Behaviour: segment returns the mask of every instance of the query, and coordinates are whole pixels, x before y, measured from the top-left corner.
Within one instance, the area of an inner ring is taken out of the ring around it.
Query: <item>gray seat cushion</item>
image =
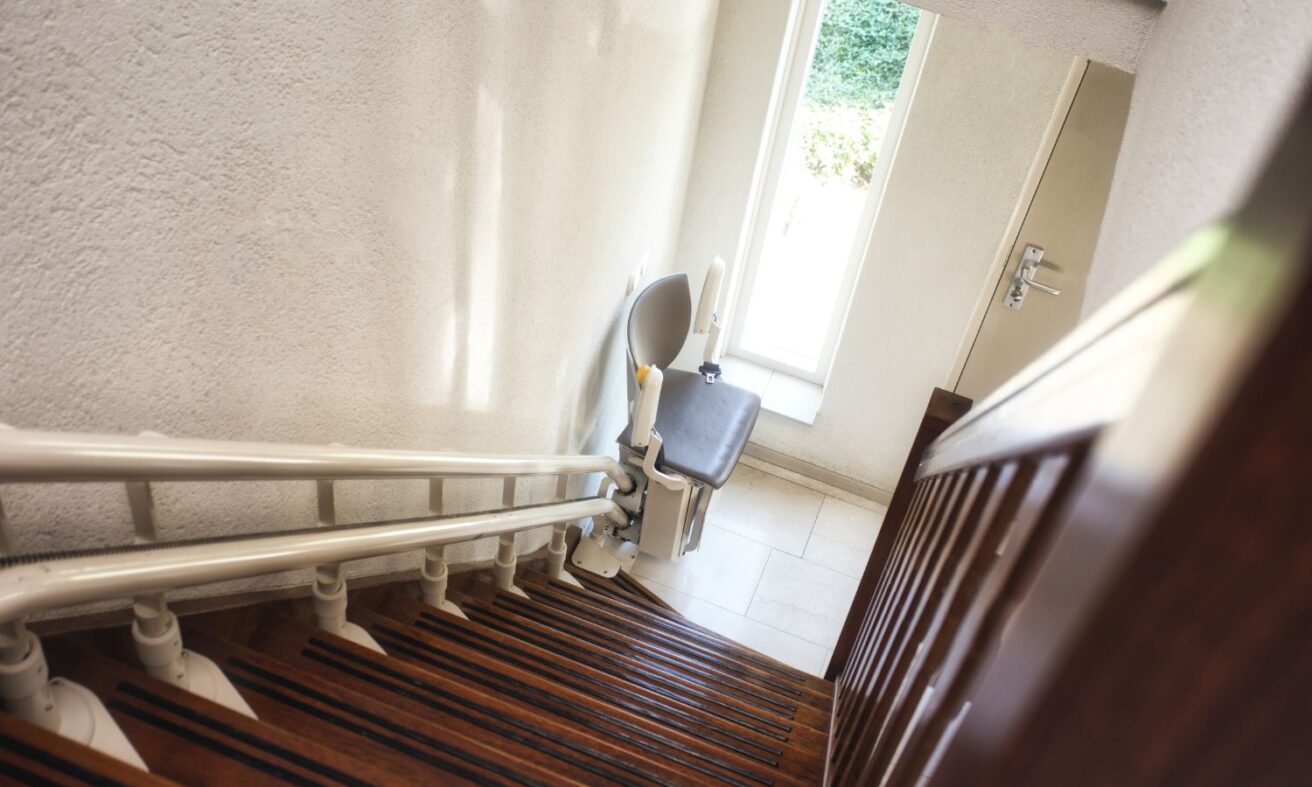
[[[755,394],[728,384],[722,379],[708,385],[702,375],[673,369],[665,370],[655,427],[663,439],[663,469],[679,473],[703,482],[716,489],[724,485],[738,460],[759,414],[760,398]],[[618,438],[624,446],[630,443],[632,424]]]

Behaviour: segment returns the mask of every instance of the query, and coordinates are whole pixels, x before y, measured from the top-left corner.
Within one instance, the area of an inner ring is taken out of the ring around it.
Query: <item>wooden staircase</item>
[[[95,691],[151,769],[149,775],[2,713],[0,775],[11,783],[219,783],[372,784],[404,782],[454,784],[816,784],[822,781],[833,686],[739,645],[686,620],[627,575],[611,580],[582,576],[583,588],[521,568],[517,580],[527,598],[475,581],[451,595],[469,619],[421,603],[414,583],[394,583],[352,592],[348,616],[388,651],[386,656],[318,629],[307,600],[280,601],[182,618],[186,647],[215,660],[255,712],[258,721],[154,679],[138,668],[128,633],[120,627],[44,638],[52,670]]]
[[[565,522],[622,514],[614,501],[600,497],[513,508],[515,475],[599,472],[637,488],[612,459],[477,458],[306,447],[9,431],[9,481],[128,483],[137,526],[151,508],[144,480],[257,479],[268,464],[282,477],[317,481],[323,527],[240,539],[214,539],[0,559],[0,663],[7,704],[48,723],[58,710],[45,679],[72,680],[94,691],[150,768],[150,774],[0,712],[0,782],[14,784],[291,783],[881,785],[1302,785],[1310,772],[1307,697],[1312,695],[1312,484],[1312,212],[1312,100],[1306,100],[1249,200],[1232,221],[1205,230],[1156,272],[972,412],[945,390],[934,392],[829,665],[832,683],[800,673],[687,621],[631,579],[579,576],[580,588],[501,560],[495,582],[449,587],[442,545],[495,536],[513,557],[515,530],[553,525],[550,567],[565,564]],[[259,718],[251,718],[146,676],[125,625],[58,635],[25,628],[29,615],[88,601],[108,600],[424,548],[422,580],[354,590],[346,614],[358,641],[381,643],[386,655],[325,631],[343,629],[337,590],[319,588],[320,616],[308,599],[265,602],[181,619],[186,646],[216,662]],[[430,477],[430,517],[334,526],[330,478],[386,477]],[[441,477],[480,477],[491,463],[508,480],[505,510],[442,516]],[[458,602],[463,617],[439,610],[443,598]]]

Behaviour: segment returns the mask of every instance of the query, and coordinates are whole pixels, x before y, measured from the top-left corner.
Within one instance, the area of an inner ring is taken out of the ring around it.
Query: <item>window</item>
[[[761,179],[740,294],[732,322],[728,352],[756,363],[820,385],[827,376],[876,207],[886,138],[894,137],[900,125],[894,107],[905,113],[905,101],[895,102],[913,44],[920,10],[889,0],[801,0],[790,49],[780,79],[778,110]]]

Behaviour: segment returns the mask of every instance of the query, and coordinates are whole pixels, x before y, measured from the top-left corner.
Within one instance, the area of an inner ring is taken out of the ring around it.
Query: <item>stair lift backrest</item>
[[[679,354],[688,336],[692,318],[692,306],[687,274],[679,273],[663,277],[648,285],[635,299],[628,321],[628,351],[635,370],[646,364],[665,370]]]

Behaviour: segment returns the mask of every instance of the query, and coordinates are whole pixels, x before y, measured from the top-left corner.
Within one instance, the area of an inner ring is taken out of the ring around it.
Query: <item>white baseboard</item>
[[[835,490],[881,506],[887,506],[892,498],[892,492],[789,456],[775,450],[749,442],[743,451],[745,456],[776,467],[788,473],[785,478],[823,493],[830,494]],[[844,495],[835,495],[841,499]],[[752,467],[755,463],[747,462]]]

